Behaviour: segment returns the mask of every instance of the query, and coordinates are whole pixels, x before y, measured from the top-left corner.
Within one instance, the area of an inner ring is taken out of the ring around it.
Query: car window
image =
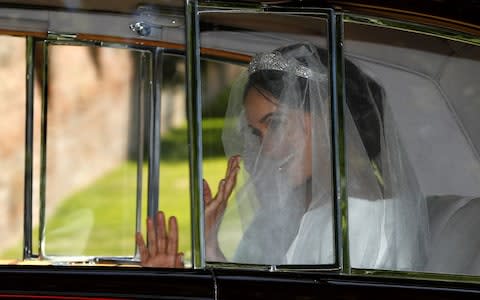
[[[15,79],[4,88],[4,100],[1,113],[8,116],[1,128],[3,144],[2,165],[9,166],[2,182],[2,197],[9,203],[1,230],[10,233],[2,245],[1,258],[13,261],[24,258],[23,243],[30,243],[28,259],[35,260],[39,257],[47,262],[100,262],[133,263],[139,260],[135,242],[135,232],[139,231],[146,235],[145,222],[148,211],[163,210],[167,216],[177,215],[181,235],[179,248],[187,265],[190,257],[190,222],[186,127],[184,61],[181,56],[145,49],[130,49],[107,46],[99,47],[85,43],[47,43],[40,41],[35,44],[33,108],[33,178],[29,182],[33,194],[27,201],[31,206],[30,226],[22,239],[24,210],[23,197],[23,176],[17,174],[25,171],[23,161],[25,146],[25,74],[25,38],[9,38],[5,39],[5,57],[2,71],[5,77]],[[154,134],[152,127],[157,121],[159,126]],[[157,173],[156,181],[152,182],[152,173]],[[154,109],[154,100],[159,104]],[[154,80],[152,71],[157,72]]]
[[[385,270],[478,275],[480,271],[476,230],[480,184],[478,64],[480,60],[478,41],[464,42],[461,37],[445,37],[433,28],[401,29],[398,23],[382,23],[347,15],[343,29],[337,21],[345,16],[332,10],[269,7],[265,10],[241,10],[204,2],[185,23],[182,10],[139,6],[134,14],[109,14],[104,11],[40,10],[19,8],[0,8],[4,32],[22,37],[1,36],[0,59],[1,92],[0,161],[5,170],[0,177],[0,199],[6,207],[0,220],[0,230],[6,233],[0,249],[0,263],[83,264],[141,265],[134,234],[139,231],[150,246],[155,242],[145,228],[147,216],[154,217],[159,210],[178,221],[178,254],[184,267],[204,267],[203,249],[211,266],[254,267],[264,269],[321,269],[339,272]],[[195,49],[197,31],[185,38],[185,27],[199,16],[199,49]],[[185,100],[197,82],[187,84],[186,76],[201,83],[201,98],[196,94]],[[200,71],[190,60],[192,53],[201,55]],[[193,115],[200,104],[202,117]],[[195,184],[203,175],[203,186]],[[196,130],[201,119],[201,135]],[[202,139],[201,150],[195,146]]]
[[[39,251],[42,257],[54,260],[83,260],[89,257],[124,257],[127,261],[136,257],[135,232],[144,228],[147,211],[164,210],[167,215],[182,213],[179,217],[180,232],[189,235],[188,182],[188,171],[186,162],[177,168],[175,164],[186,160],[186,131],[183,89],[183,60],[170,55],[164,55],[161,65],[153,66],[153,54],[148,51],[78,45],[53,45],[47,45],[45,92],[48,99],[43,101],[43,121],[41,127],[41,150],[37,154],[40,161],[39,215],[40,219],[37,232],[41,247]],[[160,101],[158,110],[162,115],[154,115],[153,99],[152,68],[161,75],[165,66],[165,76],[157,76],[160,95],[154,96]],[[158,192],[152,192],[151,169],[157,167],[151,161],[159,159],[160,174]],[[161,129],[153,137],[152,119],[158,120]],[[160,155],[152,155],[153,143],[163,145]],[[188,238],[182,238],[181,250],[189,254]],[[147,193],[153,193],[157,201],[147,201]]]
[[[161,68],[162,80],[160,127],[160,150],[159,209],[164,212],[167,218],[175,216],[178,223],[179,238],[178,251],[182,254],[185,267],[190,267],[192,259],[191,232],[190,182],[189,177],[189,154],[187,114],[185,88],[185,58],[180,55],[172,55],[164,54]]]
[[[143,189],[137,181],[137,158],[144,145],[136,140],[144,134],[139,131],[137,120],[144,117],[139,114],[143,99],[130,97],[135,93],[133,84],[135,73],[134,55],[131,50],[82,46],[48,45],[46,84],[48,97],[44,104],[46,110],[42,135],[44,142],[41,149],[46,152],[42,158],[42,169],[40,199],[45,216],[45,231],[41,233],[44,245],[44,256],[104,256],[109,255],[128,256],[133,254],[132,231],[135,226],[135,207],[138,189]],[[109,244],[101,242],[108,238],[112,240]]]
[[[18,236],[21,236],[23,227],[24,163],[25,159],[23,149],[25,141],[25,106],[26,102],[25,91],[25,79],[26,61],[25,57],[26,47],[26,38],[1,35],[0,70],[1,81],[0,88],[0,113],[2,117],[0,121],[0,163],[2,170],[0,177],[0,200],[4,208],[1,213],[0,229],[3,241],[0,247],[0,261],[7,262],[21,258],[21,246],[18,242]]]
[[[335,261],[333,210],[330,121],[329,56],[326,47],[327,23],[324,16],[311,17],[269,13],[257,14],[236,12],[218,13],[205,11],[200,14],[200,41],[203,57],[208,60],[202,64],[203,128],[205,227],[206,260],[210,262],[265,265],[333,265]]]
[[[135,3],[110,7],[118,13],[108,13],[109,9],[94,5],[97,10],[80,10],[78,5],[59,5],[67,9],[20,6],[1,8],[2,32],[20,37],[2,36],[2,43],[0,72],[3,76],[0,133],[0,161],[4,170],[0,179],[0,200],[7,205],[0,226],[4,240],[0,246],[0,259],[6,263],[59,264],[67,263],[139,264],[140,257],[135,240],[135,233],[140,231],[148,244],[145,222],[147,215],[153,217],[159,209],[168,217],[176,215],[180,234],[178,250],[185,266],[190,266],[191,255],[188,151],[185,92],[185,77],[183,3],[179,2],[166,12]]]
[[[350,255],[352,267],[356,268],[419,271],[479,275],[477,227],[480,190],[479,127],[480,95],[478,91],[480,48],[474,45],[442,38],[392,29],[351,23],[345,23],[345,68],[347,109],[345,124],[348,153],[348,171]]]

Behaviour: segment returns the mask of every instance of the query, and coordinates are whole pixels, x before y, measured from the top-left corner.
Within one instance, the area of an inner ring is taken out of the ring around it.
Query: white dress
[[[388,220],[389,209],[395,202],[391,199],[374,201],[349,197],[349,249],[351,266],[357,268],[400,270],[410,270],[416,268],[417,260],[414,246],[415,234],[399,230],[397,224]],[[298,233],[291,245],[286,255],[286,264],[333,264],[334,260],[332,209],[330,204],[324,204],[306,212],[302,218]],[[400,241],[403,247],[395,247]]]

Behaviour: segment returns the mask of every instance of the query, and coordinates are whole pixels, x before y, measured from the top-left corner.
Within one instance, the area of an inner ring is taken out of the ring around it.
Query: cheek
[[[264,146],[265,148],[272,158],[279,159],[283,159],[292,154],[302,149],[305,143],[305,139],[300,132],[298,132],[297,128],[289,127],[287,126],[282,129],[275,134],[269,137],[264,140]]]
[[[281,145],[277,145],[278,157],[286,157],[289,155],[293,155],[293,160],[289,162],[284,171],[288,177],[291,185],[297,186],[306,182],[312,175],[312,135],[311,124],[309,116],[303,113],[299,114],[291,115],[287,118],[291,121],[283,129],[283,133],[284,137]]]
[[[303,183],[312,176],[312,154],[311,135],[307,133],[303,132],[301,135],[297,135],[297,143],[295,147],[293,147],[298,154],[296,157],[294,164],[292,164],[291,177],[293,182],[298,185]],[[298,142],[301,142],[301,147],[300,145]]]
[[[303,162],[305,154],[305,150],[309,143],[309,137],[307,132],[305,131],[303,123],[299,120],[295,118],[290,118],[291,121],[287,123],[281,128],[276,130],[276,134],[271,135],[264,139],[264,148],[266,153],[272,158],[280,160],[287,158],[289,156],[294,155],[294,164],[296,170],[303,168]]]
[[[305,129],[304,123],[298,120],[295,124],[291,124],[287,129],[285,135],[285,144],[289,146],[294,151],[303,152],[310,142],[309,133]]]

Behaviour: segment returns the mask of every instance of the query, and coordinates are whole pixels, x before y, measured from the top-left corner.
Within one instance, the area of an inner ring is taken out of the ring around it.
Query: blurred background
[[[48,49],[48,95],[45,205],[46,218],[45,249],[47,255],[81,256],[86,255],[129,256],[134,254],[135,215],[137,194],[140,190],[144,212],[146,208],[148,113],[148,105],[141,93],[139,56],[144,55],[140,51],[125,49],[51,45]],[[0,211],[0,261],[13,262],[22,258],[24,194],[25,104],[26,38],[0,36],[0,167],[0,201],[4,209]],[[190,219],[187,130],[186,120],[184,58],[173,55],[163,55],[162,78],[161,101],[160,209],[165,210],[167,215],[177,215],[180,227],[180,247],[188,261],[190,250]],[[204,163],[204,175],[213,185],[224,176],[226,161],[220,139],[230,86],[243,67],[204,60],[202,64],[203,117]],[[38,216],[39,208],[41,113],[40,83],[42,76],[42,48],[38,44],[35,65],[34,132],[34,178],[33,193],[34,215],[34,253],[38,248]],[[141,165],[137,164],[139,157],[143,159]]]

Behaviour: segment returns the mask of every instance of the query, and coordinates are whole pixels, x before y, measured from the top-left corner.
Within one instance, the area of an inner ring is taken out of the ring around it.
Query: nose
[[[267,133],[266,135],[262,135],[261,139],[260,137],[262,151],[262,155],[272,159],[279,158],[281,150],[281,148],[285,147],[285,145],[280,144],[274,140],[274,138]]]

